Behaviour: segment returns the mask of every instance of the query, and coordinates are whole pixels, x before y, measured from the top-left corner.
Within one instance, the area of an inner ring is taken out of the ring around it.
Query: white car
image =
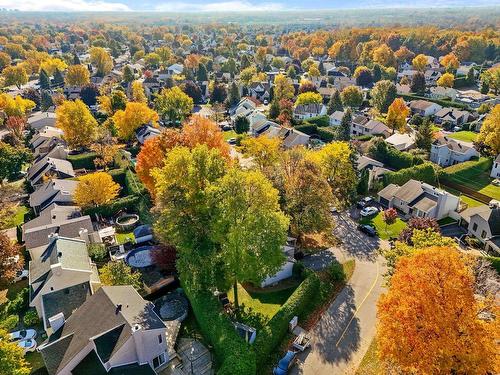
[[[18,341],[17,344],[20,347],[24,350],[24,354],[26,354],[28,352],[33,352],[36,350],[37,344],[35,340],[33,339],[30,339],[26,340]]]
[[[24,269],[22,270],[17,272],[15,278],[14,277],[14,282],[18,282],[23,280],[27,280],[29,276],[29,271]]]
[[[367,207],[362,209],[360,213],[361,216],[365,217],[375,215],[377,212],[378,214],[378,208],[371,206],[372,207]]]
[[[37,334],[36,330],[32,329],[29,329],[25,330],[21,330],[10,333],[10,341],[28,340],[36,338]]]

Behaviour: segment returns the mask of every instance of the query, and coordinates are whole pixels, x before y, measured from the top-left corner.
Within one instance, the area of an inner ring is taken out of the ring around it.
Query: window
[[[162,344],[163,340],[161,333],[159,336],[158,334],[158,340],[159,344]]]
[[[473,231],[476,231],[478,227],[478,225],[479,224],[475,223],[473,225],[473,229],[472,227]]]
[[[165,353],[161,353],[161,354],[153,359],[153,368],[157,368],[164,364],[166,361]]]
[[[481,238],[485,238],[487,234],[486,231],[483,230],[481,234]]]

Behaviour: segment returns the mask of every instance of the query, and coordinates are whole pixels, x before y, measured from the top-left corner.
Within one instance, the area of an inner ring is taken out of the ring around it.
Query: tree
[[[351,138],[351,129],[352,117],[352,113],[350,108],[347,108],[344,112],[343,117],[342,115],[341,123],[338,128],[336,132],[336,139],[340,141],[349,141]]]
[[[356,188],[356,184],[357,176],[353,161],[354,159],[354,153],[348,142],[331,142],[321,149],[313,152],[312,156],[317,162],[321,169],[321,171],[331,188],[335,205],[340,208],[348,205],[353,194]]]
[[[499,371],[496,355],[494,322],[483,321],[478,317],[481,307],[479,302],[474,298],[474,279],[470,270],[465,264],[457,250],[448,247],[434,248],[417,251],[413,256],[401,258],[398,262],[387,293],[382,295],[378,303],[378,314],[377,341],[380,358],[404,373],[434,373],[438,374],[461,373],[472,373],[476,374],[495,373]]]
[[[274,99],[278,101],[282,99],[291,99],[294,97],[295,91],[294,87],[291,81],[291,79],[282,74],[278,74],[275,78],[274,83]]]
[[[157,96],[155,100],[154,99],[155,108],[162,117],[168,119],[174,124],[183,120],[188,116],[189,116],[194,106],[193,99],[187,95],[178,87],[175,86],[169,89],[163,89]]]
[[[160,63],[164,66],[166,66],[171,58],[172,56],[172,51],[169,47],[165,46],[163,46],[155,49],[155,53],[159,56],[160,60]]]
[[[341,95],[342,102],[344,106],[355,108],[359,107],[362,105],[364,97],[363,98],[363,93],[358,87],[354,86],[347,86],[342,90]]]
[[[224,84],[215,84],[211,93],[210,99],[211,103],[222,103],[226,100],[227,96],[227,92],[226,88]]]
[[[155,246],[152,251],[152,258],[155,265],[162,271],[170,273],[174,273],[175,269],[177,253],[176,247],[168,244],[161,244]]]
[[[113,121],[118,131],[119,138],[126,140],[130,140],[134,134],[135,130],[144,125],[150,123],[154,126],[157,126],[158,114],[144,103],[132,102],[128,102],[126,105],[125,110],[118,110],[113,116]]]
[[[396,58],[399,62],[403,62],[411,60],[415,56],[414,53],[409,50],[406,46],[402,46],[395,52],[395,56]]]
[[[214,217],[212,221],[212,239],[221,246],[220,256],[225,266],[224,273],[228,282],[233,285],[236,308],[239,308],[237,283],[248,282],[258,285],[268,276],[278,272],[285,261],[282,248],[286,240],[288,224],[288,219],[280,210],[278,192],[260,171],[243,171],[233,167],[217,184],[212,196],[215,201],[214,208]],[[267,235],[261,235],[265,231]]]
[[[199,115],[193,115],[183,126],[182,133],[184,144],[192,149],[199,145],[205,145],[210,149],[216,149],[219,151],[220,155],[229,160],[230,149],[228,144],[224,141],[224,136],[218,125],[214,122],[206,118]]]
[[[41,70],[39,76],[39,83],[40,87],[42,90],[46,90],[50,89],[51,83],[50,84],[50,79],[48,75],[45,71],[46,70]]]
[[[386,120],[387,126],[393,130],[393,134],[396,130],[403,131],[406,125],[406,119],[410,113],[409,109],[402,98],[396,98],[391,104],[388,109],[387,117]]]
[[[4,233],[0,231],[0,285],[4,286],[14,281],[17,272],[23,269],[24,263],[24,258],[22,254],[21,247],[16,243],[12,242],[8,236]]]
[[[26,148],[22,147],[14,147],[0,140],[0,184],[3,184],[4,179],[12,179],[18,176],[21,170],[22,166],[32,160],[32,156],[30,152]]]
[[[40,70],[44,70],[49,76],[54,75],[55,75],[56,71],[63,71],[67,69],[67,65],[66,62],[58,58],[53,58],[49,57],[40,63]]]
[[[279,115],[277,119],[279,123],[285,126],[286,126],[290,125],[293,117],[293,102],[290,100],[286,99],[282,99],[279,103],[279,107],[280,111]]]
[[[3,79],[4,77],[5,83],[4,81],[5,86],[15,85],[19,90],[22,85],[28,83],[28,76],[24,67],[20,65],[15,66],[9,66],[3,69],[2,73]]]
[[[141,82],[136,80],[132,82],[131,87],[131,101],[141,103],[147,103],[147,98],[145,94],[144,88]]]
[[[311,104],[321,104],[322,102],[322,98],[320,94],[315,92],[305,92],[300,94],[299,94],[296,100],[295,105],[295,106]]]
[[[22,145],[24,136],[23,132],[26,126],[26,118],[19,116],[9,116],[5,121],[5,126],[10,132],[13,138],[14,145],[18,146]]]
[[[105,49],[101,47],[91,47],[89,51],[91,63],[96,66],[97,70],[97,76],[103,77],[110,72],[113,68],[113,62],[111,57]]]
[[[233,81],[230,86],[229,92],[228,95],[228,99],[229,105],[233,106],[237,104],[240,100],[240,95],[238,87],[236,84],[237,83]]]
[[[149,69],[155,69],[159,67],[161,59],[159,55],[157,53],[151,52],[153,53],[148,53],[148,54],[144,56],[144,61],[146,65]]]
[[[85,208],[103,205],[109,203],[118,196],[118,193],[120,189],[119,185],[113,181],[112,176],[105,172],[95,172],[90,174],[79,176],[78,183],[74,193],[74,201],[80,206]]]
[[[315,85],[310,81],[306,79],[302,79],[298,90],[299,94],[310,92],[317,93],[318,91]]]
[[[194,103],[200,103],[202,100],[202,93],[200,88],[194,81],[188,80],[190,81],[186,81],[183,85],[181,85],[182,90],[190,97],[192,98]]]
[[[0,108],[8,117],[13,116],[24,116],[36,106],[34,102],[28,99],[25,99],[19,95],[13,97],[9,94],[3,92],[0,96]]]
[[[330,115],[336,111],[344,111],[343,107],[341,97],[339,90],[335,90],[333,94],[331,96],[329,101],[327,110],[327,114]]]
[[[97,104],[97,98],[99,94],[99,90],[95,84],[89,84],[84,86],[83,86],[80,92],[80,97],[83,102],[88,106],[92,106]]]
[[[377,82],[381,80],[382,76],[382,70],[379,64],[375,64],[372,71],[373,81],[373,82]]]
[[[356,84],[359,86],[367,87],[372,85],[373,81],[372,73],[370,69],[365,66],[359,66],[355,69],[353,77],[356,79]]]
[[[107,170],[109,166],[113,163],[118,152],[120,148],[118,145],[113,142],[107,143],[98,143],[91,145],[90,149],[96,153],[96,157],[93,162],[96,168],[102,168]]]
[[[488,92],[490,88],[494,91],[495,95],[497,94],[500,89],[500,67],[496,66],[498,67],[493,67],[482,73],[481,78],[482,83],[484,83],[488,89],[485,93],[489,93]]]
[[[74,86],[82,86],[86,85],[90,83],[90,74],[86,66],[82,65],[71,65],[68,69],[66,74],[65,81],[67,85]]]
[[[287,71],[287,76],[292,79],[295,79],[296,77],[296,71],[293,65],[290,65]]]
[[[385,44],[383,44],[373,50],[373,62],[377,64],[379,64],[383,66],[390,66],[395,64],[395,57],[393,52],[390,48],[390,47]]]
[[[47,111],[50,107],[54,105],[52,98],[52,97],[48,91],[46,90],[42,90],[41,93],[41,100],[40,107],[42,111]],[[88,105],[90,104],[85,103]]]
[[[387,208],[389,209],[384,210],[382,214],[382,218],[384,223],[385,223],[385,231],[387,234],[387,229],[388,225],[391,225],[395,223],[398,217],[398,213],[397,213],[396,209],[392,208]]]
[[[455,78],[453,74],[449,73],[444,73],[437,81],[437,85],[443,87],[453,87]]]
[[[57,107],[56,114],[56,126],[64,131],[64,137],[70,147],[76,148],[90,145],[97,138],[97,130],[98,124],[86,105],[80,100],[73,101],[64,101],[61,105]]]
[[[8,54],[4,52],[0,52],[0,72],[5,68],[11,65],[11,58]]]
[[[428,151],[430,151],[434,136],[433,128],[429,118],[425,118],[422,124],[418,127],[415,138],[415,143],[418,148]]]
[[[440,228],[438,222],[433,218],[426,218],[414,217],[409,220],[406,227],[401,231],[398,240],[405,243],[409,245],[413,245],[412,238],[415,230],[427,230],[429,229],[434,232],[440,234]]]
[[[128,65],[126,65],[123,69],[122,71],[123,75],[123,80],[125,83],[129,83],[133,81],[134,81],[135,76],[133,71],[131,67]]]
[[[208,75],[206,67],[204,64],[200,63],[198,66],[198,68],[196,78],[198,82],[203,82],[208,81]]]
[[[28,375],[32,372],[28,362],[25,360],[24,355],[23,349],[19,346],[17,342],[11,341],[8,333],[4,330],[0,328],[0,373],[4,375]]]
[[[237,134],[243,134],[248,133],[248,132],[250,128],[250,123],[247,117],[243,116],[238,116],[235,121],[235,130]]]
[[[110,261],[104,266],[99,270],[100,279],[103,285],[117,286],[122,285],[130,285],[138,290],[142,289],[141,274],[138,272],[133,272],[131,268],[123,261]]]
[[[460,64],[459,60],[453,52],[451,52],[443,57],[440,61],[440,63],[446,70],[448,72],[457,70]]]
[[[54,73],[54,77],[53,80],[54,84],[56,87],[60,87],[64,85],[64,78],[60,70],[56,69]]]
[[[280,113],[280,103],[275,97],[271,102],[269,108],[269,118],[274,119],[278,118],[278,117]],[[284,99],[282,100],[287,100],[285,99]]]
[[[413,75],[410,87],[411,92],[418,93],[416,94],[421,94],[425,93],[426,87],[426,83],[424,74],[422,72],[418,72]]]
[[[373,88],[370,92],[371,99],[371,103],[378,111],[382,113],[387,113],[388,109],[391,104],[395,100],[397,93],[396,85],[392,82],[387,80],[383,80],[378,82],[377,82]]]
[[[480,132],[477,138],[476,142],[481,143],[485,145],[489,151],[490,155],[498,155],[500,152],[500,104],[496,104],[494,108],[491,111],[486,117],[481,127]]]
[[[420,54],[413,58],[412,63],[414,69],[419,71],[422,72],[426,69],[428,62],[427,56],[423,54]]]

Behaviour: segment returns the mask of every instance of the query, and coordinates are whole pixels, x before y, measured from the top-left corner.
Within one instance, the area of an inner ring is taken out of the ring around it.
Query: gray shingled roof
[[[62,312],[66,319],[70,317],[74,311],[78,309],[87,299],[91,294],[90,284],[87,282],[78,284],[50,293],[42,295],[42,302],[45,318],[45,323],[46,327],[49,327],[49,323],[48,319]]]
[[[394,193],[394,197],[395,197],[405,202],[409,203],[413,201],[420,196],[423,192],[422,185],[420,181],[410,180],[403,185]]]

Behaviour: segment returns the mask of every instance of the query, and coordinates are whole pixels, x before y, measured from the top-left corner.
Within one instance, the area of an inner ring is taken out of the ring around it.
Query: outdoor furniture
[[[301,351],[303,351],[309,347],[310,345],[310,339],[309,335],[305,333],[300,333],[295,339],[293,343],[293,347]]]

